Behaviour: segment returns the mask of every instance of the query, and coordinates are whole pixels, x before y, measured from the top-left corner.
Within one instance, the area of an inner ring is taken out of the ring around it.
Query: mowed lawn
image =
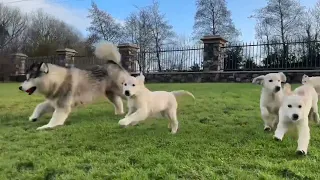
[[[50,115],[46,115],[37,122],[27,122],[36,104],[44,99],[38,95],[29,96],[18,91],[18,84],[0,84],[0,179],[38,180],[45,179],[77,180],[104,179],[134,179],[138,180],[149,179],[310,179],[320,179],[320,127],[311,122],[311,140],[309,148],[309,154],[305,157],[300,157],[295,154],[297,136],[293,131],[286,135],[283,142],[277,142],[272,139],[273,133],[264,132],[259,107],[260,86],[249,84],[240,84],[204,83],[202,84],[152,84],[147,86],[154,90],[176,90],[183,89],[191,91],[196,97],[195,102],[189,96],[179,99],[178,119],[180,123],[180,127],[176,135],[170,134],[167,128],[167,119],[151,120],[135,127],[124,128],[118,127],[118,121],[123,117],[114,115],[113,107],[107,100],[102,100],[94,104],[76,109],[67,120],[66,125],[49,131],[36,131],[36,128],[48,122]]]

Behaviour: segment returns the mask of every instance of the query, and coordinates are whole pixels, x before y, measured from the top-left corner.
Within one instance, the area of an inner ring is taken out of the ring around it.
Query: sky
[[[90,25],[90,21],[87,17],[88,13],[88,8],[90,8],[91,0],[0,0],[3,4],[18,7],[24,12],[29,13],[41,7],[46,12],[74,26],[81,31],[85,37],[88,33],[85,29]],[[174,30],[178,35],[187,36],[191,36],[193,31],[194,17],[196,11],[195,0],[159,0],[160,7],[160,11],[165,14],[168,21],[173,26]],[[233,21],[235,25],[242,33],[240,40],[246,42],[255,41],[255,20],[248,18],[255,10],[265,6],[267,1],[265,0],[227,0],[227,7],[231,12]],[[100,9],[104,10],[111,14],[118,22],[124,22],[125,18],[133,11],[137,11],[137,7],[143,7],[151,4],[152,0],[94,0]],[[313,7],[318,0],[300,0],[300,3],[307,8]]]

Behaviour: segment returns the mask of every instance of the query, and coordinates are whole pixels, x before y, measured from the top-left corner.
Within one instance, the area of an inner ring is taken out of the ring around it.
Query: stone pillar
[[[137,53],[139,49],[139,47],[133,44],[126,43],[124,44],[120,44],[118,45],[119,51],[121,55],[121,63],[124,68],[130,72],[135,72],[139,69],[136,69],[136,64],[138,55]]]
[[[20,53],[16,53],[11,55],[12,59],[12,63],[13,62],[15,66],[15,70],[14,75],[24,75],[26,70],[26,61],[28,57],[27,55]]]
[[[63,66],[66,67],[73,67],[74,65],[74,57],[77,53],[78,52],[73,49],[66,48],[64,49],[60,49],[56,50],[57,56],[58,56],[58,60],[57,65]]]
[[[203,67],[204,71],[223,71],[224,67],[224,48],[227,42],[226,40],[219,36],[204,36],[201,40],[203,41],[204,45],[204,54]]]

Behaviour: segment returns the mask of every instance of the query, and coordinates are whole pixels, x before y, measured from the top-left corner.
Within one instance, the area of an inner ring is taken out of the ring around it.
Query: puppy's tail
[[[94,53],[97,58],[105,60],[110,60],[118,64],[120,64],[121,60],[121,56],[116,46],[112,44],[104,42],[100,43],[96,46]]]
[[[174,96],[177,97],[184,95],[188,95],[192,97],[194,99],[195,99],[194,95],[191,93],[187,91],[183,90],[179,90],[177,91],[171,91],[171,94],[172,92]]]

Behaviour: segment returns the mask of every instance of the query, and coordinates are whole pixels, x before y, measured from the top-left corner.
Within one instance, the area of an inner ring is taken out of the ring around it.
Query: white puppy
[[[274,138],[281,141],[284,135],[287,131],[289,127],[293,125],[297,128],[299,133],[298,142],[297,154],[306,156],[310,138],[310,132],[308,122],[308,117],[312,118],[315,122],[319,123],[318,105],[317,106],[318,100],[318,95],[314,88],[307,84],[301,86],[297,88],[291,93],[291,88],[290,84],[286,84],[284,88],[285,95],[281,106],[279,110],[279,122],[275,131]]]
[[[261,115],[264,122],[264,130],[267,131],[271,131],[271,129],[275,127],[278,122],[278,112],[283,96],[281,85],[282,82],[286,82],[286,76],[281,72],[277,73],[270,73],[266,75],[262,75],[257,77],[253,79],[252,83],[262,85],[262,90],[260,98],[260,105]]]
[[[178,129],[177,109],[178,105],[176,99],[177,96],[184,95],[189,95],[194,98],[194,97],[190,92],[181,90],[182,91],[165,92],[167,91],[155,91],[153,92],[146,88],[144,84],[144,77],[141,73],[140,76],[136,77],[130,76],[123,84],[123,92],[125,96],[127,96],[129,109],[127,115],[122,119],[118,122],[122,126],[135,125],[142,121],[146,120],[149,117],[165,117],[169,119],[168,129],[170,127],[172,135],[176,133]]]
[[[320,93],[320,76],[318,76],[310,77],[305,74],[304,74],[302,78],[302,84],[309,84],[313,86],[317,92],[319,95]]]

